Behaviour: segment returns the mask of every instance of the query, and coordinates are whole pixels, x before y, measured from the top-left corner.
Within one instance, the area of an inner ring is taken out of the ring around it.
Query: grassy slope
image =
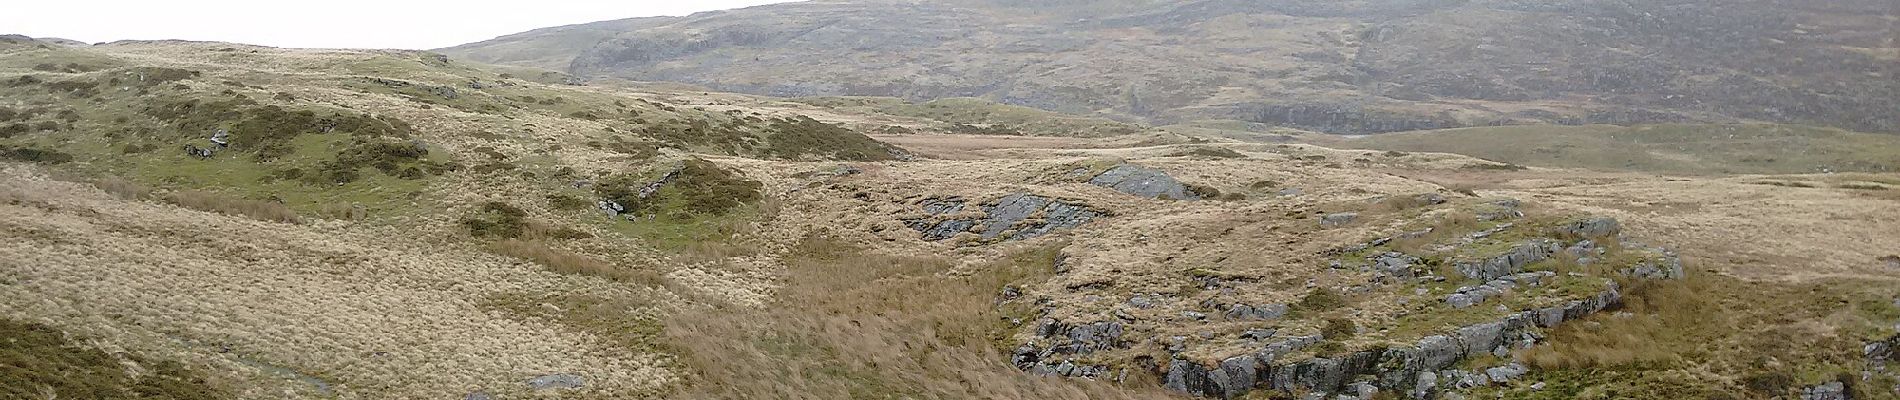
[[[1631,127],[1594,125],[1586,126],[1518,126],[1471,128],[1379,135],[1322,143],[1334,147],[1382,150],[1457,153],[1491,160],[1533,166],[1653,172],[1671,174],[1783,174],[1829,172],[1891,172],[1900,169],[1900,136],[1851,132],[1832,129],[1784,125],[1651,125]]]

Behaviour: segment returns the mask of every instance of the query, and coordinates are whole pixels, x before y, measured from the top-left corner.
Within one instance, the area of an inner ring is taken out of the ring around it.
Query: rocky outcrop
[[[947,239],[974,229],[983,240],[1022,240],[1042,236],[1060,229],[1073,228],[1105,215],[1084,205],[1027,193],[1015,193],[982,206],[983,215],[979,217],[959,216],[965,211],[967,202],[960,198],[942,198],[925,200],[920,205],[928,217],[905,220],[906,225],[922,233],[925,240],[934,241]]]
[[[1089,183],[1140,197],[1182,200],[1197,200],[1203,197],[1161,170],[1125,163],[1117,165],[1090,179]]]
[[[1319,342],[1318,335],[1296,338],[1272,344],[1258,352],[1227,358],[1210,366],[1184,359],[1170,361],[1163,384],[1168,389],[1199,396],[1233,398],[1257,389],[1286,391],[1333,392],[1346,385],[1355,376],[1374,376],[1373,386],[1408,394],[1415,398],[1430,398],[1441,387],[1453,386],[1439,381],[1448,378],[1465,379],[1445,369],[1472,355],[1507,353],[1536,344],[1542,338],[1534,332],[1534,328],[1549,328],[1596,313],[1621,301],[1621,292],[1614,282],[1609,282],[1609,288],[1596,295],[1555,306],[1518,312],[1497,321],[1463,327],[1449,333],[1425,337],[1410,345],[1359,351],[1337,356],[1311,358],[1289,363],[1275,363],[1277,359]],[[1486,381],[1515,379],[1529,371],[1521,366],[1507,366],[1483,371]]]
[[[1124,332],[1123,324],[1112,321],[1104,321],[1076,324],[1069,324],[1053,318],[1045,318],[1038,322],[1036,329],[1037,341],[1018,347],[1012,354],[1012,364],[1023,370],[1039,375],[1091,378],[1105,375],[1108,371],[1106,367],[1094,365],[1078,364],[1073,357],[1125,346],[1121,338]]]
[[[1540,286],[1555,278],[1556,273],[1548,271],[1539,271],[1514,274],[1490,281],[1482,285],[1474,287],[1463,287],[1445,298],[1445,302],[1456,310],[1469,307],[1482,303],[1488,299],[1492,299],[1500,297],[1511,292],[1520,286]]]
[[[1457,262],[1454,267],[1456,271],[1468,278],[1484,281],[1488,281],[1520,272],[1526,266],[1549,258],[1564,248],[1561,243],[1547,239],[1534,239],[1514,247],[1505,253],[1480,260]]]
[[[1591,239],[1598,238],[1613,238],[1622,232],[1619,221],[1613,218],[1600,217],[1586,219],[1563,224],[1553,228],[1553,232],[1560,237],[1587,238]]]
[[[1229,320],[1275,320],[1284,317],[1290,310],[1289,306],[1285,304],[1271,304],[1257,305],[1236,304],[1228,306],[1224,314]]]
[[[1621,274],[1632,277],[1651,279],[1680,279],[1684,277],[1684,268],[1680,259],[1672,252],[1666,252],[1661,260],[1645,260],[1630,268],[1623,270]]]

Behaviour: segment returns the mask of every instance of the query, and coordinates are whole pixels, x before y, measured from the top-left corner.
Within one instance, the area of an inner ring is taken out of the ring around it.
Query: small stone
[[[1129,299],[1129,304],[1134,307],[1142,309],[1150,308],[1154,306],[1153,300],[1145,296],[1135,296]]]
[[[1543,390],[1546,386],[1546,382],[1538,382],[1531,385],[1530,388],[1532,390]]]
[[[1272,338],[1277,334],[1277,330],[1273,329],[1250,329],[1242,333],[1241,337],[1244,339],[1253,340],[1264,340]]]
[[[584,386],[584,378],[578,375],[562,373],[539,376],[528,381],[528,385],[534,390],[569,389],[580,388]]]
[[[1326,228],[1333,228],[1342,227],[1355,221],[1358,217],[1358,213],[1336,213],[1323,216],[1320,222],[1320,226]]]

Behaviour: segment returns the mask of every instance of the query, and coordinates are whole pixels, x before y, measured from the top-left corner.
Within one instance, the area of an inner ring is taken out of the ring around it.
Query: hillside
[[[1086,7],[1064,2],[851,0],[790,3],[672,18],[625,20],[536,31],[439,50],[453,57],[560,69],[579,76],[690,83],[720,90],[780,96],[888,96],[923,101],[954,97],[978,97],[1012,105],[1162,125],[1203,120],[1241,120],[1332,133],[1371,133],[1504,124],[1615,124],[1755,121],[1828,126],[1868,132],[1900,132],[1900,122],[1882,105],[1899,95],[1900,44],[1894,43],[1892,2],[1869,0],[1814,2],[1785,0],[1632,2],[1607,0],[1469,1],[1407,0],[1232,0],[1088,2]]]
[[[1399,133],[1345,139],[1307,136],[1312,142],[1332,147],[1397,151],[1457,153],[1490,160],[1527,166],[1682,174],[1792,174],[1850,172],[1893,172],[1900,169],[1900,136],[1850,132],[1831,129],[1780,125],[1708,125],[1676,124],[1623,127],[1606,125],[1486,127]]]
[[[132,41],[73,47],[27,38],[0,39],[0,398],[1136,399],[1305,396],[1335,398],[1792,398],[1819,393],[1863,399],[1900,399],[1900,287],[1890,238],[1900,237],[1900,177],[1891,172],[1805,174],[1813,160],[1878,160],[1838,149],[1871,147],[1870,134],[1775,126],[1755,136],[1703,127],[1568,128],[1715,143],[1812,148],[1788,175],[1660,175],[1716,163],[1518,167],[1462,155],[1239,141],[1251,134],[1305,140],[1299,132],[1233,120],[1152,128],[968,99],[923,102],[867,97],[784,99],[624,81],[586,86],[428,52],[286,49],[210,42]],[[1556,133],[1551,141],[1594,137]]]

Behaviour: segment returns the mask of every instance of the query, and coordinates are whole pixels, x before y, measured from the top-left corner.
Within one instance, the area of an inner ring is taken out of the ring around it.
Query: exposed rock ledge
[[[1592,297],[1572,301],[1564,305],[1520,312],[1497,321],[1463,327],[1450,334],[1428,336],[1411,345],[1357,352],[1335,357],[1317,357],[1277,366],[1275,360],[1295,350],[1272,346],[1257,353],[1232,357],[1210,366],[1183,359],[1171,360],[1163,383],[1168,389],[1201,396],[1233,398],[1256,389],[1267,389],[1284,391],[1303,390],[1318,392],[1332,392],[1347,385],[1354,376],[1368,375],[1376,377],[1376,381],[1367,383],[1380,389],[1398,391],[1414,398],[1428,398],[1436,393],[1439,383],[1441,373],[1459,361],[1473,355],[1493,354],[1511,349],[1527,347],[1535,342],[1532,328],[1549,328],[1596,313],[1620,302],[1622,294],[1612,281],[1608,289]]]
[[[906,225],[922,233],[925,240],[936,241],[952,238],[959,234],[974,231],[984,240],[1023,240],[1045,235],[1058,230],[1080,226],[1106,214],[1081,204],[1028,193],[1015,193],[979,206],[982,214],[973,216],[965,212],[968,201],[962,198],[939,198],[926,200],[920,205],[927,217],[906,219]]]
[[[1540,331],[1594,314],[1619,304],[1623,295],[1614,280],[1606,278],[1604,291],[1553,306],[1520,311],[1491,322],[1465,326],[1446,333],[1424,337],[1411,344],[1355,352],[1337,356],[1301,358],[1303,350],[1326,339],[1320,335],[1290,337],[1268,344],[1257,351],[1210,362],[1177,357],[1164,362],[1163,385],[1168,389],[1196,396],[1234,398],[1255,390],[1318,393],[1339,393],[1347,399],[1359,394],[1390,391],[1412,399],[1434,399],[1441,389],[1458,389],[1515,379],[1529,371],[1518,363],[1476,372],[1450,369],[1461,360],[1478,355],[1508,355],[1511,350],[1528,348],[1543,340]],[[1128,371],[1079,362],[1080,356],[1126,345],[1119,320],[1071,324],[1046,318],[1037,326],[1036,340],[1015,350],[1012,361],[1017,367],[1038,375],[1115,380],[1124,379]],[[1528,265],[1563,254],[1585,263],[1603,254],[1596,240],[1620,240],[1615,219],[1598,218],[1556,228],[1550,233],[1580,239],[1573,245],[1547,238],[1530,239],[1496,256],[1452,265],[1464,277],[1495,286],[1542,285],[1555,276],[1547,271],[1523,272]],[[1625,247],[1661,252],[1661,259],[1647,259],[1617,271],[1624,276],[1639,279],[1682,279],[1683,267],[1675,252],[1625,241]],[[1448,299],[1456,307],[1481,289],[1469,288]],[[1870,345],[1870,353],[1887,354],[1890,347]]]

